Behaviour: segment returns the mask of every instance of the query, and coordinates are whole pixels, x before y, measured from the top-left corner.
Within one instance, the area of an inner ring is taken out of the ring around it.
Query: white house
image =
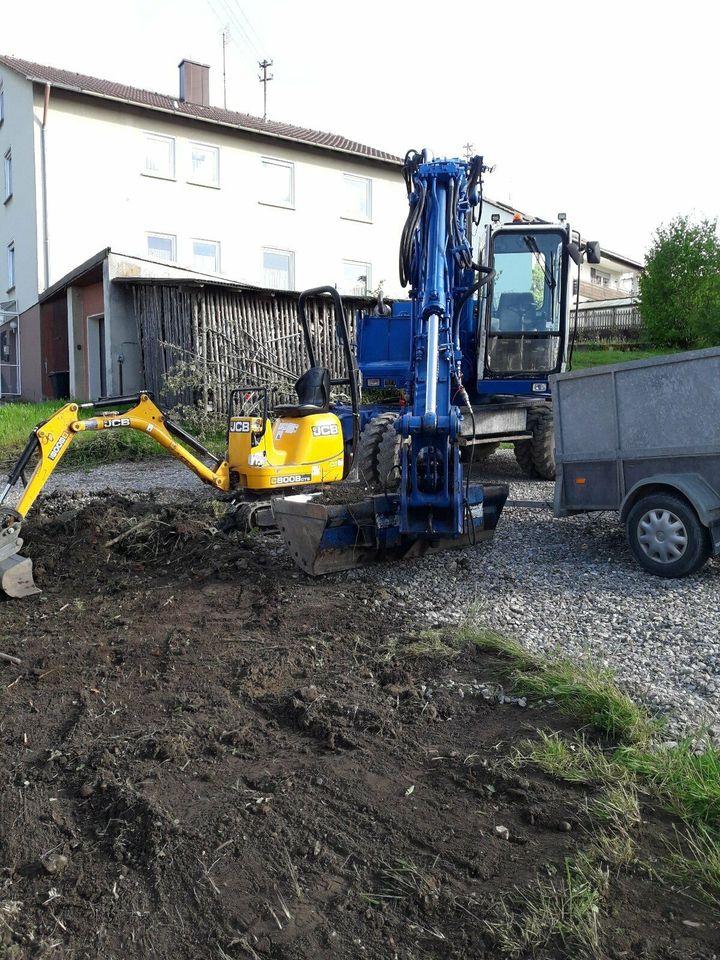
[[[33,400],[58,393],[58,378],[70,376],[69,391],[81,397],[98,384],[112,391],[117,357],[133,353],[128,323],[114,333],[105,326],[111,305],[106,250],[162,265],[164,273],[207,275],[277,289],[297,289],[333,283],[344,293],[364,294],[382,284],[387,296],[402,296],[397,275],[397,246],[407,207],[399,157],[338,136],[209,106],[207,66],[181,61],[179,96],[160,94],[0,55],[0,154],[3,158],[2,205],[0,209],[0,395],[16,393]],[[483,220],[497,210],[504,216],[508,208],[487,202]]]

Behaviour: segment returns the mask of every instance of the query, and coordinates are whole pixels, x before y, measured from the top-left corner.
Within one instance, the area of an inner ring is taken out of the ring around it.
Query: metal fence
[[[644,338],[644,331],[638,304],[617,306],[587,307],[579,309],[576,342],[581,343],[634,344],[642,342]],[[575,311],[572,310],[570,320],[572,330],[575,324]]]
[[[217,411],[228,410],[231,389],[253,385],[274,387],[281,401],[294,401],[294,382],[310,365],[297,315],[298,293],[264,290],[240,290],[224,287],[198,287],[156,282],[133,284],[134,307],[139,333],[145,386],[157,396],[171,395],[180,402],[202,401]],[[306,306],[318,362],[329,368],[334,378],[345,376],[341,349],[336,337],[332,304],[327,296],[309,299]],[[354,342],[356,310],[369,304],[366,298],[344,298],[350,335]],[[183,385],[183,370],[188,376]]]

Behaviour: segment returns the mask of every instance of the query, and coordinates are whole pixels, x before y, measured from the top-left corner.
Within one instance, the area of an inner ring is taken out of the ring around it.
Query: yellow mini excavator
[[[138,430],[151,437],[217,491],[248,493],[251,515],[259,510],[258,496],[344,480],[351,468],[359,434],[359,395],[357,370],[341,298],[333,287],[320,287],[303,292],[297,307],[311,367],[296,381],[297,404],[272,406],[273,392],[267,387],[239,387],[232,392],[228,421],[226,457],[221,460],[173,421],[157,405],[148,393],[81,404],[70,402],[34,429],[24,450],[9,474],[7,483],[0,493],[0,588],[13,598],[38,592],[32,577],[32,560],[18,556],[23,544],[20,533],[23,520],[78,433],[122,429]],[[318,364],[305,308],[308,296],[329,295],[333,302],[337,334],[346,364],[346,378],[332,379],[329,371]],[[341,420],[330,409],[330,392],[333,385],[347,385],[352,404],[349,436],[344,438]],[[1,506],[21,477],[26,486],[15,508]],[[258,416],[237,413],[237,407],[251,401],[262,410]],[[25,482],[25,471],[36,454],[38,459],[30,478]]]

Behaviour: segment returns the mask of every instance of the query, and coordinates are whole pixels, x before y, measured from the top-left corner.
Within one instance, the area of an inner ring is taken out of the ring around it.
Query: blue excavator
[[[500,483],[485,484],[471,481],[473,461],[489,454],[503,441],[512,441],[520,468],[529,476],[555,479],[554,444],[549,376],[564,369],[573,349],[568,310],[572,296],[572,263],[600,262],[599,244],[582,242],[562,216],[555,224],[525,221],[519,215],[505,225],[495,215],[487,228],[482,263],[475,263],[471,229],[481,218],[483,175],[488,170],[482,157],[434,161],[426,151],[408,151],[404,166],[409,208],[399,247],[400,282],[409,288],[409,299],[388,306],[379,299],[372,311],[357,318],[357,357],[365,391],[394,392],[399,402],[364,405],[359,418],[363,427],[354,471],[374,495],[352,503],[340,503],[347,487],[331,498],[291,496],[273,503],[273,514],[297,563],[311,575],[350,568],[378,559],[402,558],[491,539],[508,495],[508,486]]]

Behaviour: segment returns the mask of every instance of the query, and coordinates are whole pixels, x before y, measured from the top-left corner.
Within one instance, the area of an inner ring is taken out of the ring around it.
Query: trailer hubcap
[[[638,541],[644,552],[652,559],[660,563],[671,563],[676,561],[686,552],[688,541],[688,535],[682,520],[670,511],[665,509],[655,509],[647,512],[641,517],[638,523]]]

